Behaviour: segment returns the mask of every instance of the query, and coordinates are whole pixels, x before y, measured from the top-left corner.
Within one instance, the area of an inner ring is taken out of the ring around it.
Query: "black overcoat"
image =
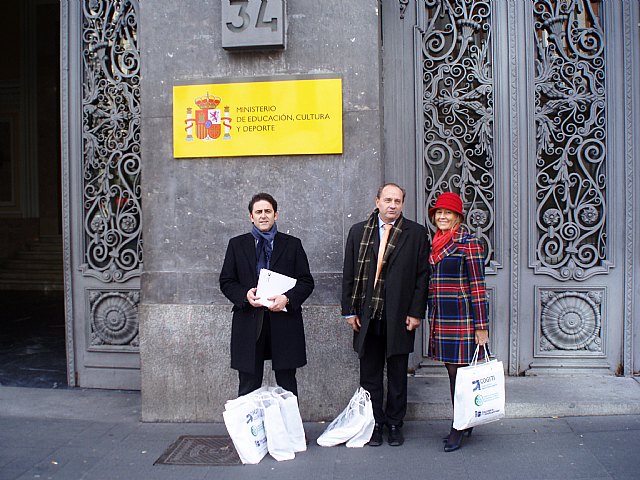
[[[272,369],[276,370],[297,368],[305,365],[307,361],[302,312],[302,305],[312,292],[314,287],[314,281],[310,271],[307,256],[298,238],[278,232],[274,239],[270,270],[297,279],[296,285],[285,294],[288,298],[287,312],[270,312]],[[248,290],[257,286],[256,259],[256,241],[250,232],[233,238],[229,242],[219,279],[222,293],[232,302],[231,368],[255,375],[256,348],[258,321],[261,309],[252,307],[246,297]]]
[[[394,355],[411,353],[414,348],[415,330],[410,332],[406,331],[406,317],[411,316],[421,319],[425,318],[429,272],[428,262],[429,244],[426,229],[417,223],[404,218],[401,234],[396,246],[387,263],[385,279],[384,306],[387,330],[387,357]],[[351,307],[354,278],[357,273],[358,253],[366,222],[360,222],[351,227],[346,244],[343,273],[342,300],[342,314],[345,316],[355,314]],[[369,280],[362,310],[360,332],[354,332],[353,347],[361,358],[364,353],[364,340],[370,325],[370,308],[379,242],[379,236],[374,233],[374,243],[371,253]]]

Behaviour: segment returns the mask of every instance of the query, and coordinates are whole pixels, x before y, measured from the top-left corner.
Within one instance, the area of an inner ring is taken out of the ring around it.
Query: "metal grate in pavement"
[[[188,465],[221,466],[242,465],[241,461],[234,447],[231,439],[227,436],[189,436],[185,435],[178,438],[156,461],[154,465],[162,464],[167,465]]]

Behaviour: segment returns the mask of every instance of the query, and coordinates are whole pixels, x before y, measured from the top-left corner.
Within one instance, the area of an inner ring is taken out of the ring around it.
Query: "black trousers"
[[[256,360],[254,373],[238,371],[239,380],[238,397],[252,392],[262,386],[264,366],[264,360],[271,357],[271,337],[270,318],[268,312],[265,312],[260,334],[256,343]],[[296,369],[282,369],[280,370],[275,370],[276,383],[285,390],[291,391],[294,395],[298,396],[296,374]]]
[[[387,358],[386,353],[386,334],[377,335],[368,333],[364,343],[364,354],[360,361],[360,385],[370,392],[374,416],[376,423],[401,426],[407,410],[407,384],[408,354],[394,355]],[[387,391],[386,406],[383,408],[384,392],[384,373],[385,361],[387,369]]]

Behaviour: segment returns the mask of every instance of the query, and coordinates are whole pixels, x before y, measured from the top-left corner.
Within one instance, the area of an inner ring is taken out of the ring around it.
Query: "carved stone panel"
[[[88,294],[88,310],[90,314],[90,340],[89,349],[94,350],[105,350],[114,349],[121,350],[125,348],[129,350],[137,350],[139,346],[138,306],[140,301],[139,291],[106,291],[90,290]]]
[[[543,357],[549,357],[568,356],[577,358],[582,357],[604,356],[605,348],[604,329],[602,323],[603,314],[605,310],[606,288],[584,289],[550,289],[542,288],[537,290],[537,294],[536,335],[536,356]]]

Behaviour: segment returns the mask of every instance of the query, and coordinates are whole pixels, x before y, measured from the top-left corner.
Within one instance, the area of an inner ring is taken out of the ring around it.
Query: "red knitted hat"
[[[455,212],[464,217],[462,200],[458,195],[452,192],[443,192],[437,199],[435,205],[428,210],[429,217],[432,217],[437,209],[446,209]]]

